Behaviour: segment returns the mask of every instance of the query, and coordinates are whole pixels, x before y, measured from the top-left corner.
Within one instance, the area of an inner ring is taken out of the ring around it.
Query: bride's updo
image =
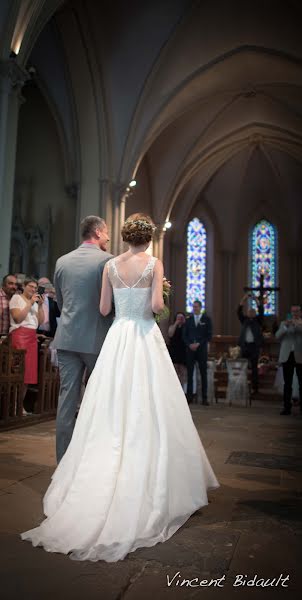
[[[121,233],[123,241],[134,246],[138,246],[146,244],[151,242],[153,234],[156,228],[151,218],[143,213],[134,213],[128,217],[124,224]]]

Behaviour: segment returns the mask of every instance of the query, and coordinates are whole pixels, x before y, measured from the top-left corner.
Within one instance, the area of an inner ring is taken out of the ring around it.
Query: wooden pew
[[[0,339],[0,428],[14,423],[22,419],[23,404],[24,382],[25,350],[17,350],[12,348],[9,338]]]
[[[59,391],[59,375],[58,368],[51,364],[50,353],[48,347],[51,340],[49,338],[42,342],[39,348],[38,369],[38,386],[29,386],[24,402],[26,410],[30,410],[34,413],[29,416],[23,416],[24,374],[25,350],[19,350],[13,349],[10,343],[10,337],[4,339],[0,345],[0,428],[4,429],[32,424],[55,417],[56,413]]]
[[[35,414],[51,414],[55,415],[57,407],[60,383],[59,378],[59,369],[51,363],[51,358],[49,349],[49,345],[52,340],[51,338],[46,338],[40,347],[39,354],[38,386],[38,395],[34,410]]]

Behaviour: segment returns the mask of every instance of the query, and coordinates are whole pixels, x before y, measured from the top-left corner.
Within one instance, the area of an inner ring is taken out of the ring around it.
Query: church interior
[[[80,245],[79,224],[86,215],[99,215],[107,221],[110,239],[109,252],[115,256],[124,250],[120,232],[126,218],[137,211],[150,215],[157,227],[150,252],[163,261],[165,273],[173,288],[170,303],[171,320],[178,310],[189,314],[197,295],[213,323],[212,356],[217,358],[238,342],[240,326],[236,311],[246,287],[259,289],[261,273],[265,286],[275,290],[263,294],[266,352],[277,367],[279,344],[274,338],[274,323],[280,324],[293,305],[302,304],[302,41],[301,32],[302,4],[297,0],[244,2],[237,0],[115,0],[0,0],[0,277],[12,273],[52,279],[57,259]],[[255,598],[285,593],[288,600],[298,597],[302,582],[298,567],[301,550],[301,418],[297,411],[286,424],[280,417],[271,377],[267,376],[263,398],[246,406],[229,406],[217,397],[222,378],[216,380],[216,400],[208,410],[193,404],[192,416],[218,471],[221,487],[207,514],[200,514],[168,548],[141,550],[121,565],[93,565],[84,586],[85,565],[80,565],[78,590],[76,565],[38,550],[41,573],[56,569],[61,588],[43,589],[43,597],[78,598],[87,592],[89,599],[108,598],[173,597],[174,590],[167,587],[165,575],[180,572],[189,579],[241,573],[272,578],[290,574],[291,587],[244,589]],[[32,581],[36,550],[19,543],[17,533],[41,515],[40,503],[54,464],[54,417],[58,381],[53,381],[44,363],[48,403],[43,419],[38,416],[45,398],[41,396],[25,428],[22,417],[1,428],[3,470],[0,490],[1,536],[4,540],[7,599],[18,599],[23,588],[31,598],[40,598],[43,575]],[[196,590],[187,586],[177,589],[179,598],[196,598]],[[244,458],[235,455],[244,451],[250,456],[249,473],[243,473]],[[160,327],[167,338],[168,321]],[[10,385],[0,373],[0,385]],[[212,589],[205,591],[206,597],[212,598]],[[41,351],[46,362],[47,349]]]

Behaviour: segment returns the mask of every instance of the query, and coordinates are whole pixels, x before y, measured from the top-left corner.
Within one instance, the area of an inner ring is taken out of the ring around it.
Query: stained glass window
[[[275,287],[277,284],[277,231],[275,226],[265,220],[261,220],[253,227],[251,234],[250,257],[250,263],[251,281],[252,287],[258,287],[260,284],[260,276],[263,272],[264,278],[264,287]],[[264,315],[271,315],[276,314],[277,310],[277,301],[276,292],[270,292],[265,298]]]
[[[186,299],[186,308],[187,312],[192,312],[192,305],[195,300],[200,300],[202,303],[202,308],[205,308],[206,273],[206,260],[207,238],[206,230],[203,224],[198,218],[194,218],[188,225],[187,230],[187,276]]]

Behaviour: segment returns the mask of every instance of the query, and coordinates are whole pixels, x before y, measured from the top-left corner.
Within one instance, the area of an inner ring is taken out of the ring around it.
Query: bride
[[[108,261],[104,270],[100,306],[101,313],[106,316],[112,309],[113,298],[116,314],[86,388],[70,445],[58,466],[43,500],[44,512],[47,518],[36,528],[21,534],[21,538],[32,542],[33,546],[43,546],[46,551],[67,554],[74,560],[103,560],[114,563],[140,547],[149,547],[169,539],[187,520],[197,510],[208,503],[206,491],[219,485],[210,465],[192,420],[188,405],[159,328],[152,313],[159,313],[163,308],[163,265],[159,260],[146,254],[155,228],[150,217],[138,212],[127,219],[122,230],[122,239],[130,245],[128,251]]]

